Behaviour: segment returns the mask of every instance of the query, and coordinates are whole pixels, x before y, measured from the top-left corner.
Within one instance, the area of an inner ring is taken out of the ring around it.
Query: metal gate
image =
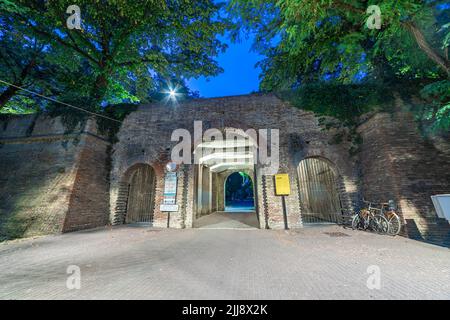
[[[326,222],[337,223],[341,222],[342,214],[335,172],[328,162],[319,158],[308,158],[300,162],[298,167],[299,189],[299,194],[302,211],[302,217],[303,223],[315,223]]]
[[[154,197],[155,189],[155,176],[153,168],[147,165],[142,165],[135,169],[130,178],[127,209],[125,221],[126,223],[153,222]]]

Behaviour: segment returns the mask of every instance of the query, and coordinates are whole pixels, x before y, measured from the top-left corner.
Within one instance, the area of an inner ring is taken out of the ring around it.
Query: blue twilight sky
[[[228,49],[217,58],[218,63],[224,70],[224,72],[215,77],[208,78],[202,77],[198,79],[191,79],[188,83],[191,90],[199,92],[201,97],[205,98],[247,94],[258,90],[260,69],[255,67],[255,64],[263,58],[263,57],[252,51],[251,46],[253,42],[253,37],[244,38],[238,43],[232,43],[227,36],[219,38],[228,45]]]

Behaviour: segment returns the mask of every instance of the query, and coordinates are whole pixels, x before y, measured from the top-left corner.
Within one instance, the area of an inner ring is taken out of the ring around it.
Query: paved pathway
[[[301,229],[297,231],[192,229],[186,230],[161,230],[138,227],[124,227],[105,229],[32,239],[0,244],[0,299],[27,299],[31,298],[50,299],[102,299],[313,299],[399,299],[450,299],[450,249],[422,243],[399,237],[394,238],[349,230],[334,226]],[[66,286],[68,265],[78,265],[81,270],[81,289],[68,290]],[[372,290],[367,287],[367,267],[377,265],[381,272],[381,288]]]
[[[254,212],[217,212],[207,215],[196,220],[194,224],[196,228],[209,229],[243,229],[241,228],[251,229],[258,228],[259,224],[256,212],[252,211]]]

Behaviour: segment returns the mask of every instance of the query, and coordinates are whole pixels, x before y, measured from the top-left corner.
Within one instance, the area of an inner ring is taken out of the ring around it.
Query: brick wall
[[[146,163],[154,168],[161,185],[157,186],[155,204],[154,226],[166,226],[167,214],[159,212],[162,196],[164,166],[170,159],[170,150],[178,143],[170,140],[174,129],[187,129],[194,141],[194,121],[202,121],[204,131],[213,127],[221,130],[225,128],[250,129],[278,129],[280,133],[280,172],[290,173],[292,194],[286,198],[289,224],[292,228],[302,227],[301,214],[301,206],[298,199],[297,166],[302,159],[313,156],[326,158],[333,163],[339,173],[340,187],[346,208],[350,208],[357,197],[358,170],[356,158],[349,156],[350,144],[346,141],[338,145],[331,144],[334,132],[322,130],[318,118],[312,113],[291,107],[273,95],[255,95],[193,100],[176,105],[166,104],[142,105],[138,111],[132,113],[126,118],[118,135],[119,142],[113,145],[110,199],[111,214],[110,221],[118,223],[117,218],[121,213],[122,200],[120,194],[123,177],[132,166],[139,163]],[[258,201],[257,205],[261,227],[284,228],[281,198],[275,195],[272,177],[263,177],[257,166],[255,187]],[[183,203],[183,209],[171,214],[171,220],[174,219],[173,227],[190,227],[196,216],[196,181],[198,177],[196,165],[187,165],[179,173],[178,195],[182,197],[178,203]],[[187,185],[181,183],[181,176],[186,174],[187,178],[183,180]]]
[[[380,200],[385,201],[392,199],[396,201],[403,220],[405,224],[403,234],[412,238],[450,246],[450,227],[447,221],[438,218],[431,200],[431,195],[450,193],[450,153],[446,153],[442,140],[440,148],[436,148],[434,142],[424,138],[411,114],[402,110],[403,102],[398,98],[396,104],[397,110],[394,114],[382,113],[376,114],[359,128],[363,140],[362,149],[360,154],[363,177],[362,192],[365,198],[372,200]]]
[[[84,135],[80,137],[80,150],[76,158],[77,165],[75,178],[69,202],[69,207],[66,216],[63,228],[64,232],[93,228],[106,225],[109,221],[108,217],[109,207],[109,167],[108,163],[109,159],[109,142],[91,135]]]
[[[160,104],[144,105],[126,118],[118,135],[118,142],[112,146],[97,132],[95,124],[91,121],[68,132],[59,118],[39,116],[12,117],[0,125],[0,239],[70,231],[96,227],[109,223],[120,224],[126,211],[127,175],[136,164],[149,164],[154,170],[156,179],[153,226],[161,227],[191,228],[197,214],[196,192],[198,169],[196,165],[182,165],[178,171],[177,203],[180,210],[169,215],[159,209],[163,196],[165,165],[170,159],[171,148],[179,142],[170,140],[174,129],[187,129],[194,141],[194,121],[203,121],[203,132],[209,128],[261,129],[279,129],[280,173],[290,174],[291,195],[286,197],[289,228],[302,228],[302,204],[299,200],[299,193],[297,168],[300,161],[309,157],[320,157],[328,160],[337,173],[337,181],[344,212],[350,213],[362,196],[375,200],[396,199],[406,226],[404,232],[406,236],[436,243],[445,243],[450,235],[448,223],[437,218],[430,198],[431,194],[450,193],[450,143],[442,140],[428,141],[422,137],[413,118],[408,112],[402,111],[403,101],[397,100],[398,112],[391,114],[377,113],[358,128],[363,140],[360,154],[350,155],[350,141],[334,142],[335,131],[323,129],[314,113],[291,107],[272,95],[256,95],[194,100],[176,105]],[[258,164],[254,171],[256,204],[261,228],[284,228],[284,221],[281,198],[275,195],[273,176],[263,175]],[[216,176],[215,184],[221,185],[215,192],[212,200],[221,208],[220,198],[223,176]]]
[[[98,179],[102,176],[107,178],[105,162],[106,157],[105,148],[107,143],[96,137],[96,133],[90,120],[85,126],[79,126],[68,132],[59,118],[51,118],[43,116],[30,115],[22,117],[12,117],[0,123],[0,239],[7,239],[42,235],[102,225],[106,224],[108,207],[101,204],[107,202],[108,194],[108,185],[105,180]],[[90,212],[84,221],[80,217],[83,213]],[[96,198],[88,201],[92,195]]]

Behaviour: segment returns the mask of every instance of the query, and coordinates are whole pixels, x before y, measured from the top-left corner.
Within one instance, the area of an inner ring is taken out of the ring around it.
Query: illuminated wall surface
[[[93,120],[68,131],[59,118],[36,116],[11,117],[0,122],[0,239],[7,239],[72,231],[128,222],[127,213],[130,203],[146,199],[143,213],[148,212],[145,218],[155,227],[188,228],[195,227],[195,220],[217,211],[225,210],[225,181],[232,172],[242,172],[252,177],[255,210],[259,228],[284,228],[281,196],[275,195],[273,175],[263,175],[259,165],[233,165],[210,157],[199,164],[181,165],[177,171],[176,203],[179,210],[171,212],[168,225],[168,213],[159,211],[163,200],[165,167],[170,160],[171,149],[178,143],[170,140],[174,129],[185,128],[194,136],[194,120],[202,121],[203,129],[279,129],[280,173],[289,173],[291,194],[286,197],[287,217],[289,228],[301,228],[307,223],[330,220],[341,222],[342,215],[349,215],[360,199],[383,200],[395,199],[404,223],[403,235],[428,242],[450,245],[450,228],[448,222],[437,217],[430,196],[435,194],[450,193],[450,143],[438,140],[424,140],[411,114],[401,111],[406,102],[396,99],[393,113],[378,113],[362,122],[357,130],[362,139],[357,153],[352,151],[352,141],[336,141],[336,129],[325,130],[313,113],[292,107],[272,95],[248,95],[233,97],[192,100],[175,106],[166,104],[144,105],[126,118],[117,136],[118,141],[112,144],[98,131]],[[306,164],[300,161],[310,158],[318,159]],[[320,176],[321,170],[327,172],[326,179]],[[140,172],[147,174],[139,178]]]

